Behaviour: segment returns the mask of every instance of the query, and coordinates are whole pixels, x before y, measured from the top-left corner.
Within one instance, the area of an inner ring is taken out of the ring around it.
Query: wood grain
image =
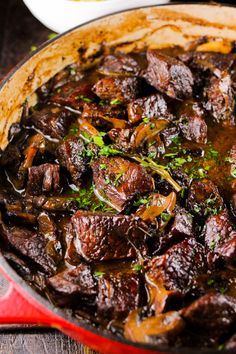
[[[0,334],[0,353],[3,354],[96,354],[95,352],[86,347],[82,345],[77,343],[68,337],[60,333],[55,330],[48,331],[34,330],[22,332],[21,330],[13,332]]]

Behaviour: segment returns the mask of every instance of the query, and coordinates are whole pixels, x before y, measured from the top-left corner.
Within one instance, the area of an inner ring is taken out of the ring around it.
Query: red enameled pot
[[[76,61],[80,63],[83,68],[94,64],[102,54],[109,53],[109,49],[116,48],[127,52],[144,49],[148,47],[157,48],[173,45],[185,46],[191,41],[205,35],[230,40],[236,40],[236,8],[228,6],[187,3],[171,5],[146,7],[119,13],[96,20],[71,30],[48,42],[42,46],[33,54],[20,63],[0,84],[0,148],[4,149],[7,145],[8,131],[12,123],[19,121],[22,113],[22,105],[26,98],[31,105],[36,104],[35,90],[66,66]],[[166,353],[166,350],[148,345],[132,343],[125,339],[119,338],[93,327],[85,322],[77,320],[61,310],[56,308],[27,285],[25,281],[17,275],[1,254],[0,257],[0,268],[9,282],[8,290],[0,300],[0,324],[39,324],[56,328],[84,344],[103,353],[116,354],[128,353],[133,354]],[[188,349],[176,349],[168,352],[190,354]],[[193,349],[191,353],[200,353]]]

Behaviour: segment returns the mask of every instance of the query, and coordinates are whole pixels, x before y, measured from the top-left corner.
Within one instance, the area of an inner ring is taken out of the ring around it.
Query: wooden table
[[[0,79],[34,47],[47,40],[51,32],[39,23],[30,13],[23,4],[21,0],[0,0]],[[95,352],[84,346],[79,344],[55,330],[34,328],[11,327],[0,329],[0,354],[83,354],[95,354]],[[0,289],[1,291],[1,282]]]
[[[31,51],[31,47],[34,47],[47,40],[51,32],[38,22],[30,13],[21,0],[0,0],[0,79],[17,63],[28,53]],[[4,326],[0,331],[0,354],[91,354],[95,352],[74,341],[68,337],[55,330],[27,327],[29,328]],[[0,282],[0,294],[4,284]]]

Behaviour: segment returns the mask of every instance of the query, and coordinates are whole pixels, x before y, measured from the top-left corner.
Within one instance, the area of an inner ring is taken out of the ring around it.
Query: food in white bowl
[[[47,27],[56,32],[60,33],[81,24],[98,17],[100,17],[111,13],[136,7],[151,5],[168,3],[170,1],[150,0],[130,0],[126,1],[122,0],[87,0],[83,1],[73,0],[32,0],[23,0],[24,2],[35,17]]]

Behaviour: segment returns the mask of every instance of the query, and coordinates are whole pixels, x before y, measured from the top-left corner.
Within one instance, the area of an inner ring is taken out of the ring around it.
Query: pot
[[[173,45],[185,46],[188,42],[205,35],[232,40],[236,40],[236,8],[227,6],[199,4],[177,4],[173,5],[146,7],[119,13],[93,21],[69,31],[51,41],[46,43],[17,66],[2,82],[0,86],[0,148],[5,149],[8,143],[8,131],[12,123],[19,121],[23,110],[22,105],[27,98],[30,105],[36,104],[35,90],[66,66],[76,61],[83,67],[94,65],[102,54],[108,53],[110,49],[115,47],[127,52],[144,49],[148,47],[157,48]],[[56,308],[32,289],[10,266],[0,253],[0,268],[9,281],[8,291],[0,299],[0,324],[26,323],[46,325],[56,328],[95,350],[105,353],[119,354],[124,353],[136,354],[167,353],[167,350],[144,344],[137,344],[104,332],[100,329],[96,329],[82,320],[77,320],[67,313]],[[178,349],[168,350],[169,353],[190,353],[190,349]],[[199,353],[199,350],[192,350],[191,353]],[[205,352],[214,353],[210,350]]]

